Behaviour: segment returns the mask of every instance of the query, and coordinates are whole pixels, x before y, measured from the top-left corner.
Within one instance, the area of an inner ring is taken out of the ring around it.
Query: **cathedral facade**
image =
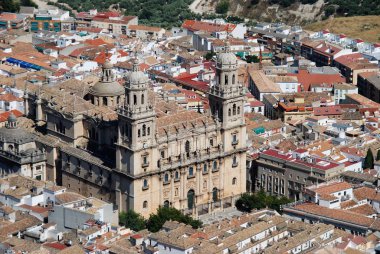
[[[83,195],[90,196],[113,202],[120,211],[131,209],[147,217],[160,206],[170,206],[195,216],[234,205],[235,198],[246,191],[246,133],[243,108],[245,100],[244,88],[237,81],[237,60],[234,54],[225,51],[217,56],[215,85],[210,88],[209,94],[210,112],[204,114],[184,109],[174,102],[167,102],[156,97],[149,85],[150,81],[138,67],[138,63],[134,62],[132,71],[126,76],[123,94],[112,73],[112,64],[106,63],[103,67],[102,80],[90,87],[86,95],[76,97],[75,90],[71,104],[68,97],[64,100],[60,100],[51,95],[55,91],[46,89],[42,91],[30,87],[25,99],[27,113],[38,121],[45,121],[48,137],[55,140],[47,149],[52,162],[51,168],[58,170],[54,180],[66,187]]]

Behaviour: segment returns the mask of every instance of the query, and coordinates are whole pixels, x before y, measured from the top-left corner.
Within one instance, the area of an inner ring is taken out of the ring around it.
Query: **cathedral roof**
[[[137,59],[135,59],[133,63],[132,71],[128,74],[127,79],[128,83],[132,86],[135,85],[144,84],[148,82],[148,79],[142,71],[140,71],[139,66]]]
[[[221,65],[226,65],[237,64],[237,58],[234,53],[228,52],[224,52],[217,55],[217,63]]]
[[[2,127],[4,128],[0,128],[0,140],[3,141],[10,143],[23,144],[29,143],[35,141],[36,137],[34,134],[20,128],[10,128]]]
[[[90,88],[89,94],[99,97],[106,97],[119,96],[124,94],[124,88],[116,81],[115,80],[112,71],[113,65],[107,60],[103,66],[103,72],[101,81],[97,82],[94,86]]]

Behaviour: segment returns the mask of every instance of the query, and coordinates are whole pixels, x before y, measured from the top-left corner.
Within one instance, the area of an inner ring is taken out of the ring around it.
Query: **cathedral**
[[[216,57],[216,79],[208,94],[210,109],[206,114],[187,110],[173,102],[167,102],[157,97],[150,87],[150,81],[140,69],[137,60],[134,61],[132,70],[126,77],[122,85],[117,82],[112,69],[112,65],[107,61],[103,67],[101,81],[78,90],[69,81],[56,87],[38,87],[29,84],[25,89],[25,114],[46,125],[45,147],[47,154],[47,171],[54,171],[47,178],[83,195],[96,197],[113,203],[119,211],[131,209],[147,217],[160,206],[174,207],[190,215],[196,216],[234,205],[235,199],[246,191],[246,130],[244,116],[245,91],[243,86],[237,82],[237,57],[227,50]]]

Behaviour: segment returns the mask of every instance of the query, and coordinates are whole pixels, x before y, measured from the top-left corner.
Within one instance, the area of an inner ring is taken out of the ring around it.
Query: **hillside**
[[[220,7],[224,3],[228,1],[228,10],[227,14],[230,15],[254,19],[259,21],[278,22],[278,21],[290,24],[304,24],[325,19],[332,15],[341,16],[380,15],[380,1],[367,0],[195,0],[190,7],[191,10],[196,13],[212,13]]]
[[[319,31],[323,29],[328,29],[334,33],[341,33],[345,34],[350,37],[355,38],[360,38],[366,41],[375,42],[380,42],[380,16],[357,16],[355,17],[349,17],[331,18],[327,20],[320,22],[313,23],[306,26],[305,25],[305,29],[313,31]]]

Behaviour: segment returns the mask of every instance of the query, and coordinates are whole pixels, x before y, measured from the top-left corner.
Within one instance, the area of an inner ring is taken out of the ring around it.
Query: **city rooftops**
[[[331,161],[325,160],[319,158],[311,157],[312,156],[301,158],[294,158],[291,153],[284,153],[278,150],[273,149],[269,149],[265,151],[260,154],[265,155],[272,157],[296,164],[301,165],[310,169],[315,168],[313,169],[318,169],[324,171],[326,171],[340,166],[336,163]]]
[[[342,181],[344,182],[330,182],[316,186],[318,185],[308,187],[308,189],[313,191],[318,194],[323,195],[328,195],[332,194],[336,192],[347,190],[352,188],[352,186],[350,183],[346,182]]]

